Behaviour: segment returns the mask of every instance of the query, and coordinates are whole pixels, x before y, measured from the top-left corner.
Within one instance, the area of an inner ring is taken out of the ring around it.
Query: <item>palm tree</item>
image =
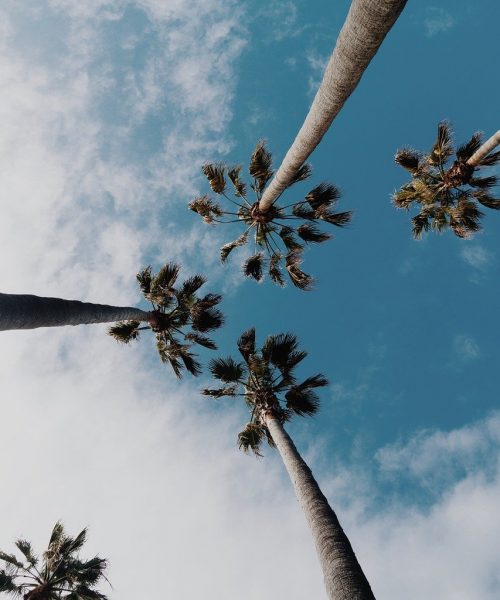
[[[250,412],[250,420],[238,437],[238,446],[245,452],[251,451],[260,457],[260,444],[265,440],[280,453],[312,532],[323,571],[328,597],[332,600],[375,600],[370,586],[357,560],[351,545],[330,505],[322,493],[309,468],[300,455],[283,425],[294,416],[309,416],[315,414],[319,407],[319,399],[314,389],[328,385],[326,378],[320,374],[313,375],[298,384],[293,370],[308,354],[298,349],[296,337],[290,334],[269,335],[259,352],[255,347],[255,329],[250,329],[242,334],[238,341],[238,348],[243,358],[242,363],[229,358],[213,359],[209,365],[212,375],[223,383],[223,387],[202,390],[203,394],[216,398],[243,396]]]
[[[321,84],[303,124],[276,174],[260,200],[259,209],[265,213],[295,178],[298,171],[318,145],[334,119],[358,84],[365,70],[406,4],[407,0],[353,0],[352,4],[328,64]]]
[[[8,294],[0,293],[0,331],[19,329],[32,329],[36,328],[99,323],[131,319],[148,322],[152,318],[151,313],[132,307],[118,307],[63,299],[20,294]]]
[[[170,365],[177,377],[181,377],[183,367],[194,376],[201,374],[201,366],[189,349],[196,344],[211,349],[216,349],[215,342],[203,334],[218,328],[223,324],[224,318],[221,312],[214,307],[223,299],[220,295],[208,294],[199,298],[197,292],[207,280],[202,275],[195,275],[187,279],[179,286],[175,287],[180,271],[180,266],[174,263],[167,263],[155,276],[150,266],[138,273],[137,278],[141,290],[144,296],[152,305],[148,326],[141,327],[140,320],[129,320],[118,323],[109,329],[108,333],[120,342],[127,343],[138,338],[142,329],[152,329],[156,336],[158,353],[162,362]]]
[[[319,229],[315,224],[328,223],[341,228],[351,220],[351,211],[335,213],[333,208],[340,196],[340,190],[334,185],[322,183],[310,191],[303,199],[284,206],[275,205],[264,213],[259,210],[259,203],[266,185],[272,176],[272,157],[261,140],[257,145],[250,159],[249,172],[253,180],[251,187],[255,197],[250,201],[246,185],[240,177],[241,166],[228,167],[221,163],[208,163],[203,166],[203,171],[209,182],[212,191],[230,202],[231,206],[227,210],[206,195],[195,199],[188,205],[190,209],[199,214],[206,223],[236,223],[243,226],[243,231],[238,238],[221,247],[221,261],[225,262],[232,250],[247,243],[253,231],[254,253],[243,264],[243,273],[258,282],[262,280],[265,266],[271,280],[281,286],[285,285],[281,267],[282,262],[290,279],[295,286],[305,291],[312,288],[313,278],[300,269],[304,244],[321,243],[330,239],[331,235]],[[307,179],[311,174],[311,167],[305,163],[288,185]],[[232,185],[233,195],[228,190],[226,174]]]
[[[424,231],[432,230],[441,231],[450,228],[459,238],[467,238],[481,229],[480,219],[484,214],[479,208],[478,204],[494,210],[500,210],[500,200],[493,197],[489,190],[498,183],[498,178],[493,175],[486,177],[477,177],[475,173],[482,168],[494,165],[500,162],[500,151],[490,153],[495,147],[495,139],[500,140],[500,135],[496,134],[481,146],[481,134],[475,133],[469,141],[457,149],[454,161],[448,164],[454,152],[451,135],[450,125],[446,122],[441,122],[438,126],[437,138],[429,154],[424,154],[407,147],[397,152],[394,160],[412,174],[412,180],[393,195],[393,201],[396,207],[408,210],[414,205],[419,205],[419,213],[412,218],[414,238],[420,239]]]
[[[102,579],[106,579],[104,572],[108,562],[98,556],[84,561],[79,556],[79,552],[86,541],[87,529],[82,530],[74,539],[66,534],[62,525],[59,521],[53,529],[47,550],[43,553],[41,559],[35,554],[29,541],[20,539],[15,542],[22,555],[21,561],[14,555],[0,551],[0,559],[4,564],[4,568],[0,570],[0,591],[9,594],[15,598],[21,597],[26,600],[107,600],[107,596],[95,589]]]

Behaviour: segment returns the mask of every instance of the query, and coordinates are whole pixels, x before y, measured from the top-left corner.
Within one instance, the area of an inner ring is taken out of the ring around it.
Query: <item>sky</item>
[[[2,291],[143,307],[134,274],[150,263],[155,270],[171,259],[182,263],[184,274],[205,273],[207,291],[223,293],[227,325],[215,335],[221,355],[235,355],[235,341],[243,330],[255,325],[259,339],[285,330],[295,333],[309,354],[301,373],[323,372],[332,383],[321,391],[321,410],[315,418],[293,421],[288,429],[345,528],[377,598],[393,599],[490,600],[500,598],[500,452],[498,380],[499,215],[487,211],[483,231],[467,241],[446,233],[412,240],[409,214],[394,208],[389,197],[407,178],[392,158],[399,147],[431,148],[439,121],[449,119],[459,144],[479,130],[488,137],[497,130],[499,82],[492,67],[499,7],[493,0],[474,5],[463,0],[409,3],[311,160],[314,175],[292,192],[304,194],[323,180],[342,188],[341,210],[354,210],[353,222],[329,242],[306,253],[304,268],[318,279],[312,293],[243,280],[236,250],[227,265],[219,265],[219,247],[236,235],[204,224],[186,208],[189,200],[210,190],[199,169],[207,160],[246,164],[256,142],[265,138],[277,168],[304,119],[348,9],[348,1],[124,0],[4,0],[0,9],[0,187],[2,194],[0,269]],[[312,540],[277,452],[267,448],[261,460],[238,452],[235,437],[247,420],[244,405],[201,397],[198,389],[211,384],[209,375],[179,381],[159,361],[150,335],[124,348],[107,336],[105,325],[0,333],[2,493],[0,497],[0,548],[10,552],[15,538],[28,537],[41,551],[59,518],[73,534],[89,526],[88,556],[97,553],[109,559],[110,597],[126,600],[155,596],[177,599],[326,598]],[[204,364],[216,354],[201,353]]]

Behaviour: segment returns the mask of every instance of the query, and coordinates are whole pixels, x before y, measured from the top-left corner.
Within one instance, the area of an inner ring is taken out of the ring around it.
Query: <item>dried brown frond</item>
[[[451,137],[451,129],[449,123],[445,121],[438,124],[438,136],[430,154],[427,159],[428,164],[441,166],[445,164],[453,152]]]
[[[312,277],[301,270],[300,266],[302,262],[302,256],[300,250],[292,250],[286,257],[286,267],[293,284],[298,288],[305,291],[310,291],[313,286],[313,281]]]
[[[256,192],[260,193],[264,188],[268,181],[273,176],[272,165],[272,158],[270,152],[269,153],[265,147],[265,143],[262,139],[257,144],[255,149],[251,157],[249,167],[249,173],[255,180],[255,186]]]
[[[414,174],[418,173],[420,165],[420,161],[421,155],[416,151],[410,148],[404,148],[396,152],[395,158],[395,162],[404,168],[411,173]]]
[[[320,230],[312,224],[305,224],[297,228],[297,235],[303,240],[307,243],[321,243],[327,241],[332,237],[330,235]]]
[[[188,204],[188,208],[202,216],[204,221],[209,224],[214,222],[214,218],[223,216],[224,213],[221,207],[207,196],[206,195],[195,199]]]
[[[235,240],[221,247],[220,252],[220,256],[221,262],[225,262],[231,252],[234,248],[242,246],[247,242],[248,238],[248,233],[246,232]]]
[[[240,177],[241,165],[232,167],[228,171],[228,176],[232,183],[234,187],[235,191],[235,195],[238,197],[246,197],[246,187],[245,183],[241,181]]]
[[[281,287],[284,287],[285,283],[283,276],[282,276],[280,264],[282,258],[282,254],[273,254],[270,260],[268,272],[270,279],[275,283]]]
[[[207,163],[203,165],[202,170],[204,174],[207,178],[209,182],[211,188],[215,193],[220,194],[225,190],[226,184],[224,173],[226,168],[222,163]]]
[[[264,261],[263,254],[264,253],[260,252],[248,258],[244,263],[243,268],[243,272],[245,276],[254,279],[258,282],[262,281],[263,275],[263,267]]]

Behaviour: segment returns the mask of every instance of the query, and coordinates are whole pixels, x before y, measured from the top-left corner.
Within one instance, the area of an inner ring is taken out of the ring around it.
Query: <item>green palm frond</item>
[[[414,238],[420,239],[424,232],[432,230],[439,232],[449,229],[459,238],[468,238],[481,229],[481,220],[484,215],[479,209],[479,204],[494,209],[500,208],[500,204],[489,194],[489,190],[498,184],[497,176],[478,177],[474,174],[482,167],[495,164],[500,158],[492,154],[483,161],[476,165],[469,164],[469,160],[481,145],[481,134],[474,134],[470,140],[456,150],[456,160],[449,164],[453,151],[450,126],[444,122],[438,125],[438,137],[430,153],[423,163],[421,153],[404,149],[396,154],[396,162],[412,173],[412,180],[401,187],[392,197],[395,207],[407,210],[415,206],[419,208],[419,213],[411,218]]]
[[[206,223],[238,224],[244,229],[236,239],[222,245],[219,257],[224,264],[234,249],[247,243],[252,237],[256,247],[253,255],[241,266],[244,275],[258,282],[262,281],[265,270],[273,283],[283,287],[286,281],[282,273],[287,273],[294,285],[301,290],[311,290],[312,279],[298,268],[298,255],[290,255],[291,252],[304,249],[305,244],[325,242],[332,237],[318,226],[334,225],[341,228],[351,221],[353,214],[349,211],[338,213],[334,211],[334,206],[340,197],[340,191],[336,186],[326,183],[321,183],[310,191],[305,198],[284,206],[274,203],[263,212],[259,205],[263,190],[273,175],[271,154],[266,148],[261,140],[252,154],[249,164],[249,172],[253,179],[251,186],[254,193],[254,201],[247,199],[246,185],[241,178],[241,166],[226,167],[219,163],[208,163],[203,166],[203,170],[209,181],[212,191],[224,195],[231,204],[227,210],[206,195],[197,198],[188,204],[189,208],[200,215]],[[310,164],[304,163],[297,171],[288,187],[309,177],[312,171]],[[225,179],[226,174],[232,185],[234,198],[230,198]]]
[[[203,173],[207,178],[209,182],[211,188],[215,193],[220,194],[224,192],[226,186],[225,175],[224,177],[225,170],[225,166],[220,163],[206,163],[202,168]]]
[[[196,333],[189,333],[185,335],[185,339],[189,341],[202,346],[209,349],[216,350],[217,348],[215,342],[206,336],[201,335]]]
[[[191,298],[207,281],[205,277],[199,274],[197,274],[184,281],[178,293],[181,297]]]
[[[311,389],[302,389],[298,387],[291,387],[285,395],[286,403],[287,408],[295,414],[299,416],[310,416],[315,414],[319,409],[319,398],[315,392]]]
[[[37,565],[38,559],[34,553],[30,541],[19,539],[14,543],[24,556],[27,562],[31,565]]]
[[[125,321],[123,322],[119,322],[112,326],[108,330],[108,334],[113,337],[118,341],[124,343],[129,343],[130,341],[138,339],[139,333],[140,321]]]
[[[140,289],[144,295],[151,293],[152,273],[152,269],[150,265],[137,274],[136,277],[139,284]]]
[[[215,378],[227,383],[235,383],[241,380],[244,376],[246,370],[243,364],[235,362],[232,358],[228,358],[224,359],[220,358],[210,360],[209,365],[209,370]]]
[[[151,287],[153,292],[168,293],[173,292],[173,287],[176,282],[180,272],[180,266],[175,263],[171,262],[164,265],[152,280]]]
[[[255,328],[250,328],[241,334],[237,342],[238,349],[247,363],[250,356],[255,353],[255,334],[256,336]]]

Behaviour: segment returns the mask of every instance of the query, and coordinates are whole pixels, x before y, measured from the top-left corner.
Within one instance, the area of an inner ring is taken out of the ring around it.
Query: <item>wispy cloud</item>
[[[453,344],[452,344],[454,355],[460,360],[466,362],[477,359],[481,353],[479,345],[471,336],[464,334],[457,334],[453,340]]]
[[[460,254],[465,263],[480,271],[486,270],[491,263],[491,254],[487,249],[480,245],[465,245],[462,249]]]
[[[427,37],[432,37],[438,34],[446,31],[453,27],[456,23],[454,17],[447,11],[439,7],[428,7],[426,11],[426,15],[424,18],[424,24]]]

